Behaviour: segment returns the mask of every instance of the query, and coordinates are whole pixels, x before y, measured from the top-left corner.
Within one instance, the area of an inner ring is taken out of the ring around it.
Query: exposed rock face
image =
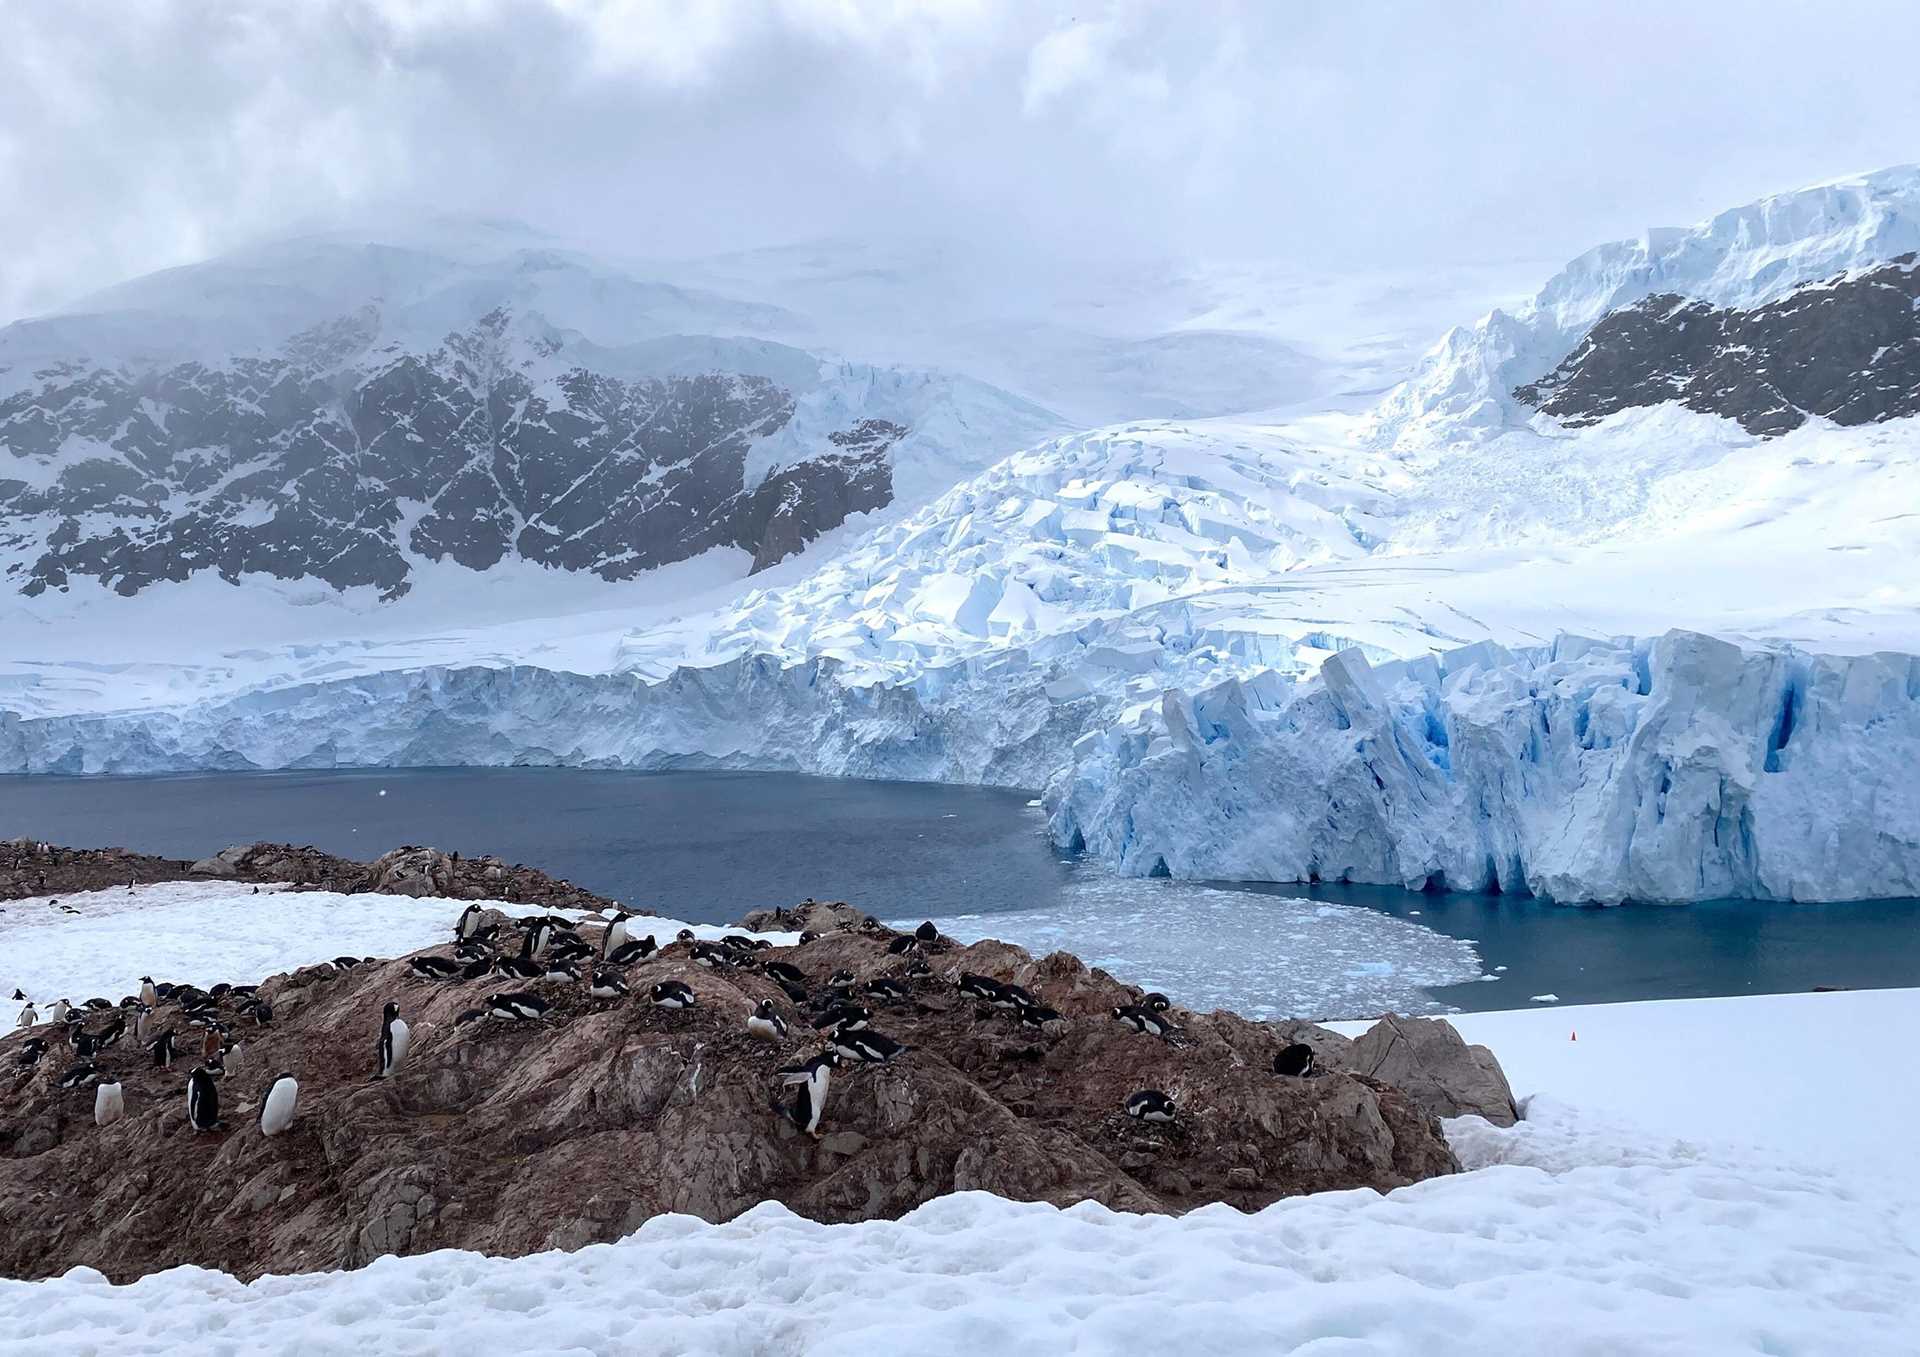
[[[1367,1076],[1396,1086],[1431,1114],[1444,1118],[1475,1114],[1498,1126],[1512,1126],[1518,1119],[1517,1106],[1503,1071],[1488,1047],[1467,1044],[1452,1025],[1443,1019],[1413,1020],[1387,1016],[1354,1042],[1345,1066]]]
[[[512,557],[618,580],[725,545],[753,552],[756,570],[784,558],[852,513],[882,507],[893,498],[889,453],[908,428],[876,417],[801,437],[784,470],[754,485],[746,477],[749,450],[795,421],[796,388],[763,374],[726,370],[628,378],[600,369],[606,359],[533,317],[498,308],[422,351],[383,341],[371,307],[261,355],[133,369],[77,358],[40,365],[0,397],[0,553],[16,556],[9,586],[31,596],[88,575],[130,595],[150,584],[212,570],[231,582],[250,571],[402,596],[410,587],[411,558],[452,561],[479,571]],[[804,370],[808,357],[793,350],[785,366]]]
[[[629,971],[630,997],[594,1001],[579,984],[537,986],[553,1005],[544,1023],[452,1022],[505,983],[417,980],[402,960],[303,970],[262,985],[276,1012],[272,1026],[243,1028],[245,1057],[220,1085],[225,1130],[196,1134],[183,1119],[185,1064],[163,1072],[123,1045],[102,1058],[125,1088],[127,1116],[106,1129],[93,1125],[91,1088],[58,1089],[59,1054],[23,1074],[13,1060],[24,1033],[1,1040],[0,1273],[30,1278],[88,1264],[119,1280],[189,1262],[242,1275],[362,1265],[378,1255],[456,1246],[507,1255],[618,1238],[660,1211],[724,1220],[767,1198],[827,1222],[896,1216],[937,1195],[966,1188],[1061,1204],[1092,1199],[1125,1210],[1175,1212],[1218,1200],[1249,1210],[1307,1190],[1400,1186],[1457,1168],[1435,1120],[1404,1092],[1357,1073],[1284,1080],[1269,1072],[1284,1033],[1228,1014],[1172,1013],[1180,1028],[1171,1041],[1134,1033],[1108,1015],[1135,992],[1063,953],[1040,959],[998,942],[963,948],[941,941],[924,950],[934,976],[908,982],[912,999],[876,1008],[873,1027],[911,1046],[888,1064],[844,1067],[836,1076],[817,1143],[771,1109],[777,1070],[819,1044],[772,981],[748,970],[708,971],[677,944]],[[908,959],[887,953],[888,935],[853,926],[799,947],[758,953],[802,967],[814,987],[843,966],[865,978],[903,973]],[[1065,1017],[1039,1033],[957,994],[954,977],[965,970],[1021,984]],[[395,999],[414,1030],[413,1051],[394,1079],[369,1083],[382,1003]],[[273,1140],[258,1133],[259,1099],[282,1068],[300,1078],[299,1115]],[[1171,1128],[1124,1117],[1124,1098],[1145,1087],[1169,1092],[1180,1110]],[[749,1035],[743,1018],[763,998],[795,1019],[791,1039],[774,1044]],[[671,1013],[637,996],[664,978],[692,986],[699,1006]]]
[[[495,857],[465,858],[436,849],[409,846],[396,849],[370,864],[334,856],[313,847],[266,843],[232,846],[198,862],[136,854],[124,849],[79,849],[19,839],[0,843],[0,900],[103,889],[137,883],[213,879],[282,884],[341,893],[371,893],[504,900],[561,909],[599,910],[618,902],[524,864],[508,864]]]
[[[1669,293],[1653,296],[1605,315],[1554,372],[1513,392],[1517,399],[1571,425],[1588,424],[1627,408],[1678,400],[1691,409],[1735,418],[1750,434],[1784,434],[1815,416],[1852,426],[1920,413],[1920,268],[1911,252],[1877,268],[1807,285],[1774,302],[1749,309],[1718,308]]]

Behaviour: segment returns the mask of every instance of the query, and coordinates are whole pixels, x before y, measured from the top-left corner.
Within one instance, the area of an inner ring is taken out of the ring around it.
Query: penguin
[[[835,1004],[812,1018],[812,1026],[817,1030],[834,1029],[848,1031],[856,1031],[864,1029],[869,1025],[872,1015],[870,1010],[863,1006],[854,1004]]]
[[[590,968],[587,977],[588,992],[593,998],[616,999],[628,994],[628,988],[622,976],[614,968],[603,965]]]
[[[189,1123],[196,1132],[216,1130],[219,1124],[219,1099],[214,1073],[210,1068],[201,1065],[190,1073],[187,1086],[187,1111]]]
[[[801,984],[775,976],[773,981],[782,991],[790,1001],[797,1005],[806,1005],[809,1001],[809,997],[805,987]]]
[[[762,964],[761,972],[777,982],[784,981],[794,984],[804,985],[807,977],[798,967],[783,961],[771,960]]]
[[[120,1120],[124,1114],[124,1103],[121,1083],[101,1081],[96,1087],[94,1118],[97,1126],[106,1127]]]
[[[411,1033],[408,1024],[400,1017],[397,1003],[390,1001],[384,1005],[381,1033],[377,1046],[378,1064],[377,1080],[391,1077],[403,1062],[410,1046]]]
[[[66,998],[59,999],[49,1008],[47,1020],[52,1024],[60,1025],[65,1023],[71,1011],[71,1006]]]
[[[126,1018],[122,1015],[117,1017],[93,1037],[96,1051],[103,1051],[112,1047],[122,1038],[126,1029]]]
[[[1018,1020],[1021,1026],[1041,1031],[1048,1023],[1063,1021],[1064,1015],[1048,1007],[1036,1004],[1019,1009]]]
[[[576,934],[566,933],[552,946],[550,960],[568,962],[584,961],[597,955],[593,947],[582,940]]]
[[[27,997],[22,990],[17,987],[11,996],[12,1000],[17,1002],[26,1001]]]
[[[332,963],[336,968],[349,970],[360,964],[363,959],[348,955],[343,955],[333,959]]]
[[[545,949],[553,938],[554,927],[550,920],[542,918],[535,921],[525,934],[527,945],[524,955],[537,958]]]
[[[579,983],[581,976],[579,970],[571,962],[555,959],[547,962],[543,969],[542,980],[554,983]]]
[[[1001,989],[1000,983],[986,976],[962,972],[958,982],[958,987],[961,994],[990,1003],[999,996]]]
[[[650,935],[642,939],[626,941],[602,958],[608,965],[624,966],[645,958],[658,948],[654,940]]]
[[[241,1040],[234,1040],[223,1048],[219,1058],[223,1069],[231,1069],[243,1062],[245,1054],[245,1043]]]
[[[16,1028],[28,1028],[38,1025],[38,1015],[33,1005],[30,1001],[19,1015],[16,1022]]]
[[[789,1030],[787,1021],[775,1010],[771,1000],[762,1000],[749,1016],[746,1024],[750,1033],[768,1040],[783,1041],[787,1038]]]
[[[150,1044],[153,1009],[143,1003],[135,1013],[133,1038],[136,1045],[145,1048]]]
[[[668,980],[656,984],[652,987],[650,995],[651,1001],[654,1005],[666,1008],[679,1010],[696,1006],[697,1000],[692,989],[683,982],[675,980]]]
[[[690,943],[695,941],[695,935],[692,929],[683,927],[676,932],[676,941],[680,943]]]
[[[460,978],[464,980],[472,980],[484,977],[491,973],[494,968],[494,963],[490,956],[482,956],[469,961],[460,973]]]
[[[453,1025],[457,1028],[475,1021],[483,1020],[488,1016],[485,1009],[470,1009],[459,1013],[453,1021]]]
[[[167,1001],[173,999],[177,992],[177,987],[169,983],[161,982],[156,985],[156,992],[160,1001]]]
[[[209,997],[216,1002],[223,1000],[233,993],[233,986],[222,981],[212,986],[208,993]]]
[[[1171,1028],[1159,1015],[1139,1006],[1122,1006],[1111,1009],[1113,1017],[1136,1032],[1157,1037],[1164,1037]]]
[[[905,969],[904,974],[909,980],[916,980],[930,978],[934,973],[931,964],[923,958],[917,957],[910,961]]]
[[[829,991],[850,992],[856,983],[856,976],[851,970],[843,968],[834,972],[827,983]]]
[[[492,966],[493,973],[504,977],[530,981],[541,978],[545,975],[546,969],[543,964],[533,959],[524,946],[520,956],[497,959]]]
[[[629,920],[634,916],[627,911],[617,910],[604,931],[601,940],[601,953],[603,957],[625,944],[629,939]]]
[[[461,973],[464,968],[459,963],[447,958],[430,955],[420,955],[410,959],[409,968],[416,975],[429,980],[445,980]]]
[[[1036,1005],[1037,1001],[1032,994],[1020,986],[1011,983],[1001,985],[998,992],[993,999],[989,1000],[990,1006],[1005,1011],[1013,1011]]]
[[[68,1031],[70,1045],[76,1058],[83,1061],[90,1060],[95,1053],[96,1045],[93,1037],[82,1029],[77,1022],[69,1026]]]
[[[479,927],[482,915],[481,907],[476,904],[469,904],[463,911],[456,924],[456,940],[464,942],[472,938]]]
[[[491,958],[494,949],[488,944],[475,941],[457,942],[454,951],[456,959],[465,962],[481,958]]]
[[[863,992],[871,998],[885,1002],[896,1002],[910,997],[909,991],[899,982],[883,976],[869,981],[863,987]]]
[[[57,1086],[63,1089],[70,1089],[78,1087],[99,1074],[98,1068],[90,1062],[82,1061],[71,1066],[57,1079]]]
[[[782,1103],[777,1092],[774,1099],[775,1108],[797,1127],[811,1137],[819,1139],[819,1128],[830,1089],[832,1071],[840,1061],[836,1051],[828,1048],[801,1065],[779,1069],[778,1074],[784,1086],[797,1086],[795,1098],[790,1107]]]
[[[917,949],[919,942],[917,936],[910,934],[902,934],[891,940],[888,945],[886,950],[889,955],[904,955]]]
[[[1167,1094],[1158,1090],[1149,1089],[1135,1092],[1127,1097],[1124,1104],[1124,1111],[1127,1116],[1145,1121],[1164,1124],[1175,1120],[1175,1104]]]
[[[798,936],[796,946],[804,946],[818,940],[820,933],[810,930],[802,930]]]
[[[1277,1053],[1273,1060],[1273,1069],[1276,1074],[1289,1077],[1308,1077],[1314,1072],[1314,1052],[1312,1047],[1303,1043],[1292,1043]]]
[[[696,943],[693,948],[692,959],[696,964],[712,969],[724,969],[733,963],[725,948],[709,943]]]
[[[148,1044],[148,1049],[153,1053],[153,1063],[156,1067],[169,1068],[177,1053],[175,1046],[176,1036],[172,1028],[161,1032],[158,1037]]]
[[[99,1012],[111,1010],[114,1006],[112,1002],[102,997],[96,996],[85,1001],[84,1007],[89,1010]]]
[[[732,951],[743,952],[749,952],[756,949],[755,940],[743,934],[730,934],[722,936],[721,945]]]
[[[255,1003],[249,1011],[249,1015],[257,1026],[263,1026],[270,1025],[273,1020],[273,1010],[270,1004],[263,1000]]]
[[[298,1094],[298,1081],[291,1072],[283,1072],[275,1077],[263,1100],[259,1129],[264,1137],[274,1137],[286,1130],[293,1120]]]
[[[911,1048],[877,1032],[841,1028],[836,1030],[831,1039],[832,1049],[844,1059],[870,1063],[885,1063]]]
[[[486,1006],[488,1016],[497,1020],[508,1021],[537,1021],[547,1012],[550,1006],[546,1001],[531,993],[498,993],[488,996]]]
[[[928,920],[920,924],[915,931],[914,937],[921,943],[929,943],[937,941],[939,936],[938,928],[932,921]]]
[[[151,976],[142,976],[139,996],[142,1002],[150,1007],[156,1007],[161,1000],[154,982]]]
[[[27,1068],[35,1067],[47,1050],[47,1042],[41,1038],[32,1038],[22,1045],[16,1058],[17,1065]]]
[[[1170,999],[1164,994],[1157,992],[1149,992],[1141,998],[1139,1006],[1155,1013],[1164,1013],[1172,1007]]]

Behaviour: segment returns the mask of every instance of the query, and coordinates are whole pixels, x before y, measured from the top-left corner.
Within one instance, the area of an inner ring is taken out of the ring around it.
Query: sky
[[[957,238],[1037,259],[1272,259],[1312,273],[1560,259],[1651,225],[1687,223],[1772,191],[1920,158],[1920,82],[1911,77],[1920,13],[1912,3],[1403,4],[966,0],[921,4],[897,0],[310,0],[221,4],[163,0],[0,0],[0,321],[32,313],[118,280],[296,229],[417,209],[508,217],[623,256],[685,256],[826,237],[863,240]]]

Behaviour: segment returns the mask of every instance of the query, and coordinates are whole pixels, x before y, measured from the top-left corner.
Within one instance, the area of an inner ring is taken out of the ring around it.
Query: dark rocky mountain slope
[[[1554,372],[1513,392],[1517,399],[1569,425],[1586,425],[1625,409],[1678,401],[1693,410],[1730,417],[1752,434],[1784,434],[1816,416],[1849,426],[1920,414],[1920,267],[1909,253],[1877,267],[1804,286],[1773,302],[1749,309],[1718,308],[1672,294],[1655,295],[1605,315]]]

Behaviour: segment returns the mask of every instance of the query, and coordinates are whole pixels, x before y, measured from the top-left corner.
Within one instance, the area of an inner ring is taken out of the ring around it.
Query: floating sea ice
[[[1556,994],[1549,993],[1531,996],[1531,1001],[1538,1003],[1555,1003],[1559,1002],[1559,996]]]

